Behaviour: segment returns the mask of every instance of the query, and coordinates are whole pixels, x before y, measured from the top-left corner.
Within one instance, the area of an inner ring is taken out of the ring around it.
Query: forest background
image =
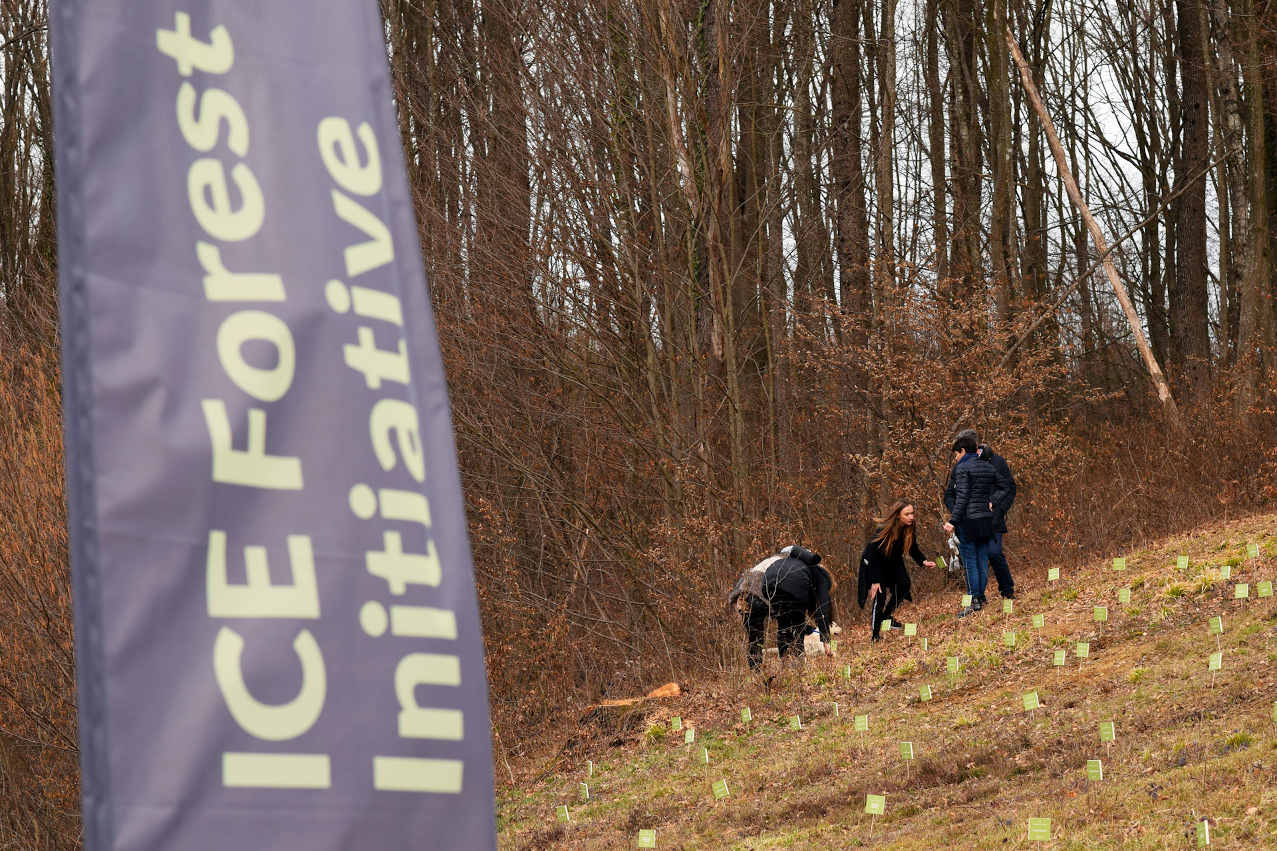
[[[845,623],[855,621],[851,565],[875,517],[899,496],[917,502],[927,553],[940,547],[940,502],[954,430],[974,426],[1011,463],[1021,486],[1006,550],[1019,574],[1277,502],[1277,4],[1267,0],[423,0],[381,0],[394,91],[451,394],[483,620],[498,759],[533,750],[564,707],[741,666],[744,649],[724,596],[738,572],[787,542],[818,548],[839,577],[838,602]],[[45,0],[0,0],[0,837],[22,837],[22,847],[66,847],[78,841],[74,667],[62,469],[52,117]],[[1007,48],[1011,30],[1061,138],[1062,154],[1106,237],[1154,357],[1168,376],[1175,408],[1160,403],[1092,240],[1066,193]],[[944,578],[921,575],[922,593],[936,593]]]

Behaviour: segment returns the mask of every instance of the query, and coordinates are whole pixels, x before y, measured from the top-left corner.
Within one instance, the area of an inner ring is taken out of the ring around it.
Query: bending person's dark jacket
[[[949,522],[962,530],[964,535],[977,540],[986,539],[993,534],[994,514],[989,503],[998,504],[1005,498],[1005,492],[999,485],[994,467],[988,461],[974,454],[966,454],[954,466],[951,477],[952,491],[952,503],[946,492],[946,504],[950,512]]]
[[[1000,500],[993,500],[994,508],[994,533],[1005,533],[1007,529],[1005,518],[1014,502],[1017,491],[1017,487],[1008,464],[1004,458],[996,453],[987,445],[981,444],[979,448],[981,457],[987,460],[993,468],[997,481],[997,486],[1005,493]]]
[[[769,565],[764,573],[763,590],[764,598],[770,602],[783,595],[795,600],[815,621],[823,642],[828,643],[830,639],[830,628],[834,614],[831,593],[833,583],[831,575],[819,564],[821,556],[802,547],[794,547],[786,557]]]
[[[885,552],[880,544],[870,540],[863,553],[858,586],[858,604],[863,608],[868,598],[868,589],[874,584],[879,584],[884,590],[891,589],[895,600],[911,600],[911,579],[905,565],[902,551]],[[927,559],[920,549],[915,537],[908,554],[920,567]],[[903,549],[897,544],[896,550]]]

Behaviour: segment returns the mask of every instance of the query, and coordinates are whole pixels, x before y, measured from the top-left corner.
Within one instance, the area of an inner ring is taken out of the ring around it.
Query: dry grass
[[[836,667],[821,660],[767,692],[737,675],[693,686],[686,697],[647,708],[647,734],[606,739],[583,732],[549,764],[515,763],[524,781],[499,795],[502,848],[583,848],[632,846],[639,827],[656,828],[660,848],[1025,847],[1027,817],[1053,819],[1052,848],[1161,848],[1189,846],[1197,820],[1210,818],[1214,848],[1277,846],[1277,794],[1269,784],[1277,764],[1277,676],[1277,601],[1255,597],[1258,581],[1277,579],[1277,515],[1262,515],[1217,526],[1128,554],[1126,573],[1113,572],[1110,562],[1062,565],[1062,581],[1047,584],[1044,569],[1020,577],[1015,613],[1005,617],[997,606],[961,623],[954,618],[956,594],[935,593],[900,614],[931,642],[928,653],[897,631],[872,650],[856,625],[845,634]],[[1224,616],[1224,669],[1212,680],[1206,663],[1217,642],[1208,632],[1208,618]],[[673,713],[698,730],[696,750],[688,751],[677,734],[660,735]],[[873,821],[862,811],[867,793],[887,794],[887,814]],[[597,765],[588,804],[576,800],[587,758]],[[1104,782],[1088,787],[1083,768],[1090,757],[1104,760]],[[1097,729],[1105,719],[1116,722],[1117,742],[1102,746]],[[709,784],[727,777],[733,796],[715,803]],[[900,739],[913,740],[916,760],[907,768],[898,755]],[[870,732],[862,736],[851,729],[853,713],[870,714]],[[554,808],[569,803],[573,820],[565,829],[554,823]],[[1025,713],[1021,694],[1036,689],[1043,708]],[[1243,558],[1246,542],[1259,542],[1264,554],[1257,563]],[[953,678],[944,669],[949,654],[962,657],[963,671]],[[1081,662],[1073,654],[1075,641],[1090,641],[1091,658]],[[1233,600],[1235,582],[1250,582],[1251,599]],[[756,721],[747,727],[739,721],[739,707],[750,703]],[[805,719],[802,732],[789,731],[786,718],[798,712]],[[1092,621],[1094,605],[1108,605],[1107,623]],[[1019,636],[1014,650],[1003,645],[1003,632],[1014,628]],[[1069,650],[1065,667],[1052,665],[1056,647]],[[703,744],[711,751],[709,767],[693,759]],[[1035,612],[1047,616],[1040,636],[1030,626]],[[934,700],[920,702],[918,686],[930,683]],[[1131,587],[1131,603],[1119,604],[1117,590]],[[1232,579],[1222,580],[1217,566],[1231,562]],[[1191,557],[1188,570],[1176,569],[1175,556]],[[841,664],[853,665],[853,680],[843,681]]]

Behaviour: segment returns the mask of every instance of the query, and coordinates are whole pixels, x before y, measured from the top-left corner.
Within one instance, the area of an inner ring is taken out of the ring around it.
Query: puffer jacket
[[[960,459],[953,469],[952,480],[952,501],[949,522],[960,529],[965,537],[981,541],[992,536],[995,517],[989,503],[999,504],[1005,497],[1005,492],[998,483],[998,477],[992,465],[980,456],[969,454]]]
[[[833,584],[831,575],[820,564],[820,555],[796,545],[786,557],[769,565],[764,572],[763,597],[770,603],[783,596],[796,601],[815,621],[821,635],[821,640],[827,643],[830,639],[830,628],[834,615],[831,594]]]
[[[994,501],[994,533],[1007,533],[1006,516],[1013,504],[1017,491],[1017,486],[1008,464],[1004,458],[993,451],[991,447],[981,443],[979,447],[979,456],[989,461],[993,468],[998,480],[998,485],[1003,491],[1003,499]]]

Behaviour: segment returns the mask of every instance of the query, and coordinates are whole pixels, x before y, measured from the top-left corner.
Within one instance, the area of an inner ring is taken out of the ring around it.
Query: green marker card
[[[588,801],[590,797],[589,787],[587,783],[583,782],[579,784],[579,796],[582,801]]]
[[[1051,582],[1059,581],[1060,576],[1060,570],[1058,567],[1048,568],[1047,580]]]
[[[851,667],[849,664],[844,664],[842,671],[844,680],[851,680]]]
[[[789,728],[796,731],[802,729],[802,725],[800,716],[796,715],[789,718]]]
[[[1100,722],[1099,728],[1100,742],[1107,743],[1115,742],[1115,722],[1111,721]]]
[[[1040,708],[1040,704],[1037,692],[1036,690],[1025,693],[1023,696],[1023,705],[1025,711],[1031,711]]]
[[[1102,761],[1098,759],[1088,759],[1086,763],[1086,776],[1088,781],[1095,782],[1099,782],[1103,780],[1103,776]]]
[[[1244,599],[1249,597],[1249,583],[1238,583],[1235,587],[1235,599]]]
[[[885,812],[885,795],[878,795],[868,794],[866,800],[865,813],[875,815],[883,815]]]
[[[1095,606],[1093,612],[1093,620],[1096,622],[1104,622],[1108,620],[1108,614],[1107,607],[1099,606]]]
[[[869,714],[863,714],[854,716],[854,729],[858,732],[868,732],[869,728]],[[1275,712],[1277,712],[1277,707],[1275,707]]]
[[[700,762],[703,764],[708,765],[710,761],[709,754],[707,748],[702,747],[700,753]]]
[[[1257,543],[1252,542],[1247,545],[1247,557],[1251,559],[1258,559],[1260,556],[1260,551]]]
[[[675,731],[679,731],[683,729],[683,722],[680,716],[672,716],[670,723],[671,730]]]
[[[920,686],[920,698],[923,702],[932,700],[932,693],[931,686],[925,684]]]
[[[688,727],[684,732],[684,744],[692,744],[695,740],[695,729]]]
[[[745,707],[741,709],[741,719],[743,723],[750,723],[752,720],[752,711],[749,707]]]
[[[838,648],[838,642],[832,639],[829,643],[830,649],[833,654],[837,654]]]
[[[558,822],[566,823],[570,822],[570,813],[567,805],[559,805],[556,810],[556,814]]]
[[[947,657],[947,669],[950,674],[958,674],[960,667],[960,661],[958,656]]]
[[[1032,621],[1033,627],[1036,629],[1040,629],[1044,628],[1045,622],[1044,614],[1034,614]]]
[[[1226,580],[1231,579],[1231,565],[1225,564],[1220,567],[1220,572],[1221,578]]]
[[[1118,557],[1113,559],[1113,569],[1116,571],[1122,571],[1126,569],[1126,561],[1125,557]]]
[[[893,625],[892,619],[888,618],[884,618],[881,623],[881,632],[888,632],[892,629]]]
[[[1218,651],[1209,655],[1208,669],[1212,671],[1217,671],[1222,669],[1222,651]]]
[[[1004,633],[1004,642],[1007,647],[1015,647],[1016,643],[1016,631],[1008,631]]]
[[[904,635],[907,637],[914,637],[917,633],[917,623],[906,623],[904,626]]]
[[[1209,821],[1204,819],[1196,825],[1196,837],[1198,847],[1203,847],[1210,844],[1210,838]]]
[[[1120,604],[1129,604],[1131,599],[1131,589],[1127,587],[1118,589],[1118,599]]]
[[[1077,642],[1075,646],[1075,655],[1079,658],[1089,658],[1089,642]]]
[[[1224,630],[1222,616],[1215,616],[1210,619],[1210,633],[1212,634],[1221,635]]]
[[[1028,841],[1051,841],[1051,818],[1028,818]]]
[[[1189,557],[1186,555],[1179,555],[1177,558],[1177,568],[1181,570],[1186,570],[1189,566]]]
[[[968,594],[964,594],[961,598],[960,605],[964,607],[970,607],[972,604],[972,595]]]
[[[719,800],[723,799],[729,796],[730,794],[727,782],[725,779],[719,779],[712,784],[712,791],[715,798]]]
[[[929,639],[926,637],[921,637],[921,647],[924,652],[929,650]]]
[[[940,569],[943,571],[947,571],[948,568],[947,563],[943,557],[943,556],[938,555],[936,560]]]
[[[656,848],[656,831],[652,829],[638,830],[637,848]]]
[[[594,772],[594,765],[592,760],[587,760],[587,776],[593,777]]]
[[[901,741],[899,744],[901,758],[905,760],[914,760],[914,754],[913,743],[910,741]]]
[[[1257,591],[1259,597],[1264,598],[1273,597],[1273,589],[1271,581],[1266,580],[1259,583],[1258,582]]]
[[[1066,651],[1063,649],[1058,649],[1054,651],[1053,664],[1056,666],[1061,666],[1065,665],[1066,659]]]
[[[1009,599],[1004,599],[1002,602],[1002,610],[1004,614],[1012,614],[1014,607],[1013,600]]]

